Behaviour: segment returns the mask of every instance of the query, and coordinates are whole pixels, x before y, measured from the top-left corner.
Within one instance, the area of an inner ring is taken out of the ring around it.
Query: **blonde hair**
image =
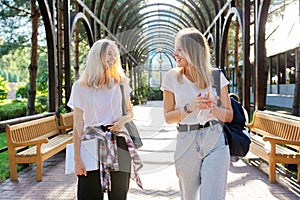
[[[203,89],[209,86],[212,82],[212,71],[213,69],[210,62],[210,53],[206,38],[204,36],[201,32],[194,28],[187,28],[180,30],[177,34],[174,42],[180,44],[184,56],[188,63],[188,65],[192,79],[196,82],[196,84],[199,89]],[[178,77],[178,81],[182,82],[182,76],[185,70],[182,68]]]
[[[117,46],[114,41],[107,39],[100,39],[94,43],[89,52],[87,58],[86,63],[86,67],[83,72],[82,76],[79,78],[79,82],[84,86],[97,88],[100,87],[106,87],[109,83],[109,78],[113,78],[115,84],[121,82],[128,81],[128,79],[125,75],[121,65],[120,54]],[[113,65],[111,69],[108,68],[106,57],[110,46],[113,48],[113,52],[116,58],[116,60]]]

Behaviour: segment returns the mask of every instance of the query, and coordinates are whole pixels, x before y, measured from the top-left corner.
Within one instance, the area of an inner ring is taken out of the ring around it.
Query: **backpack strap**
[[[221,104],[221,90],[220,85],[221,85],[220,81],[220,77],[222,72],[221,69],[220,69],[217,68],[212,71],[213,80],[213,84],[212,87],[216,89],[217,95],[220,97],[217,103],[217,106],[220,106]],[[225,145],[228,145],[229,143],[228,139],[224,131],[223,132],[225,139]],[[223,125],[223,122],[222,123]]]
[[[213,81],[213,85],[212,85],[216,90],[218,96],[220,97],[221,93],[220,82],[220,76],[222,72],[220,69],[215,69],[212,71]],[[220,101],[221,97],[218,101],[217,106],[220,106],[221,104],[221,99]]]

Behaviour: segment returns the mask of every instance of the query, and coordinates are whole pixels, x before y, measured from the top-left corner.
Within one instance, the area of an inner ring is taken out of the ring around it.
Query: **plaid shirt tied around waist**
[[[143,189],[142,184],[138,172],[143,166],[142,162],[138,154],[133,142],[128,133],[122,131],[118,132],[111,131],[107,128],[104,132],[102,126],[96,126],[92,127],[87,127],[87,128],[82,137],[82,140],[86,140],[98,138],[99,144],[99,160],[100,176],[100,180],[102,188],[102,192],[106,192],[111,190],[111,182],[110,171],[119,171],[119,167],[117,151],[117,147],[116,136],[123,137],[125,138],[125,141],[128,147],[128,151],[133,162],[133,168],[134,174],[133,178],[139,187]]]

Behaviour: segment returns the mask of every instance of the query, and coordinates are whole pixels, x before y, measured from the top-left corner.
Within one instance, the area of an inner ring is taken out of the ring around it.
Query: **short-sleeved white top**
[[[86,87],[81,85],[78,80],[73,84],[69,102],[66,104],[71,108],[78,108],[83,111],[84,130],[90,126],[94,126],[107,125],[112,124],[112,121],[122,116],[122,96],[120,87],[118,84],[109,89],[108,87],[100,88]],[[128,83],[124,83],[124,95],[127,100],[132,90]]]
[[[163,79],[161,89],[162,91],[166,90],[171,92],[174,94],[175,100],[175,109],[183,107],[185,104],[190,103],[196,98],[200,92],[203,97],[208,90],[209,90],[211,95],[212,93],[213,95],[213,90],[212,85],[206,88],[201,90],[202,89],[197,88],[196,84],[192,82],[184,75],[183,76],[183,81],[181,84],[178,80],[177,77],[179,73],[179,68],[173,68],[166,73]],[[206,112],[202,110],[203,111],[195,111],[191,113],[185,118],[181,121],[180,120],[179,124],[199,124],[197,123],[203,124],[208,120],[215,117],[209,115],[209,111],[208,113],[206,109]],[[221,74],[220,79],[220,87],[222,88],[230,83],[228,81],[222,72]],[[202,115],[204,114],[205,116]]]

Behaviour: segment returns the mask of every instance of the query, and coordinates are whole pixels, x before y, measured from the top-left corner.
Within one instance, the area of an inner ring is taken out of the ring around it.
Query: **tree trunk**
[[[295,58],[296,63],[295,68],[296,66],[295,77],[295,84],[293,108],[292,114],[296,116],[300,116],[300,47],[299,47],[294,51],[296,51],[295,54],[296,55]]]
[[[27,113],[25,114],[30,115],[35,114],[35,108],[36,88],[36,78],[38,65],[37,67],[37,62],[38,54],[37,56],[38,44],[38,25],[40,14],[40,13],[36,5],[36,0],[31,0],[31,11],[32,29],[32,33],[31,44],[32,48],[31,53],[31,62],[28,68],[29,72],[29,85],[28,94]]]

